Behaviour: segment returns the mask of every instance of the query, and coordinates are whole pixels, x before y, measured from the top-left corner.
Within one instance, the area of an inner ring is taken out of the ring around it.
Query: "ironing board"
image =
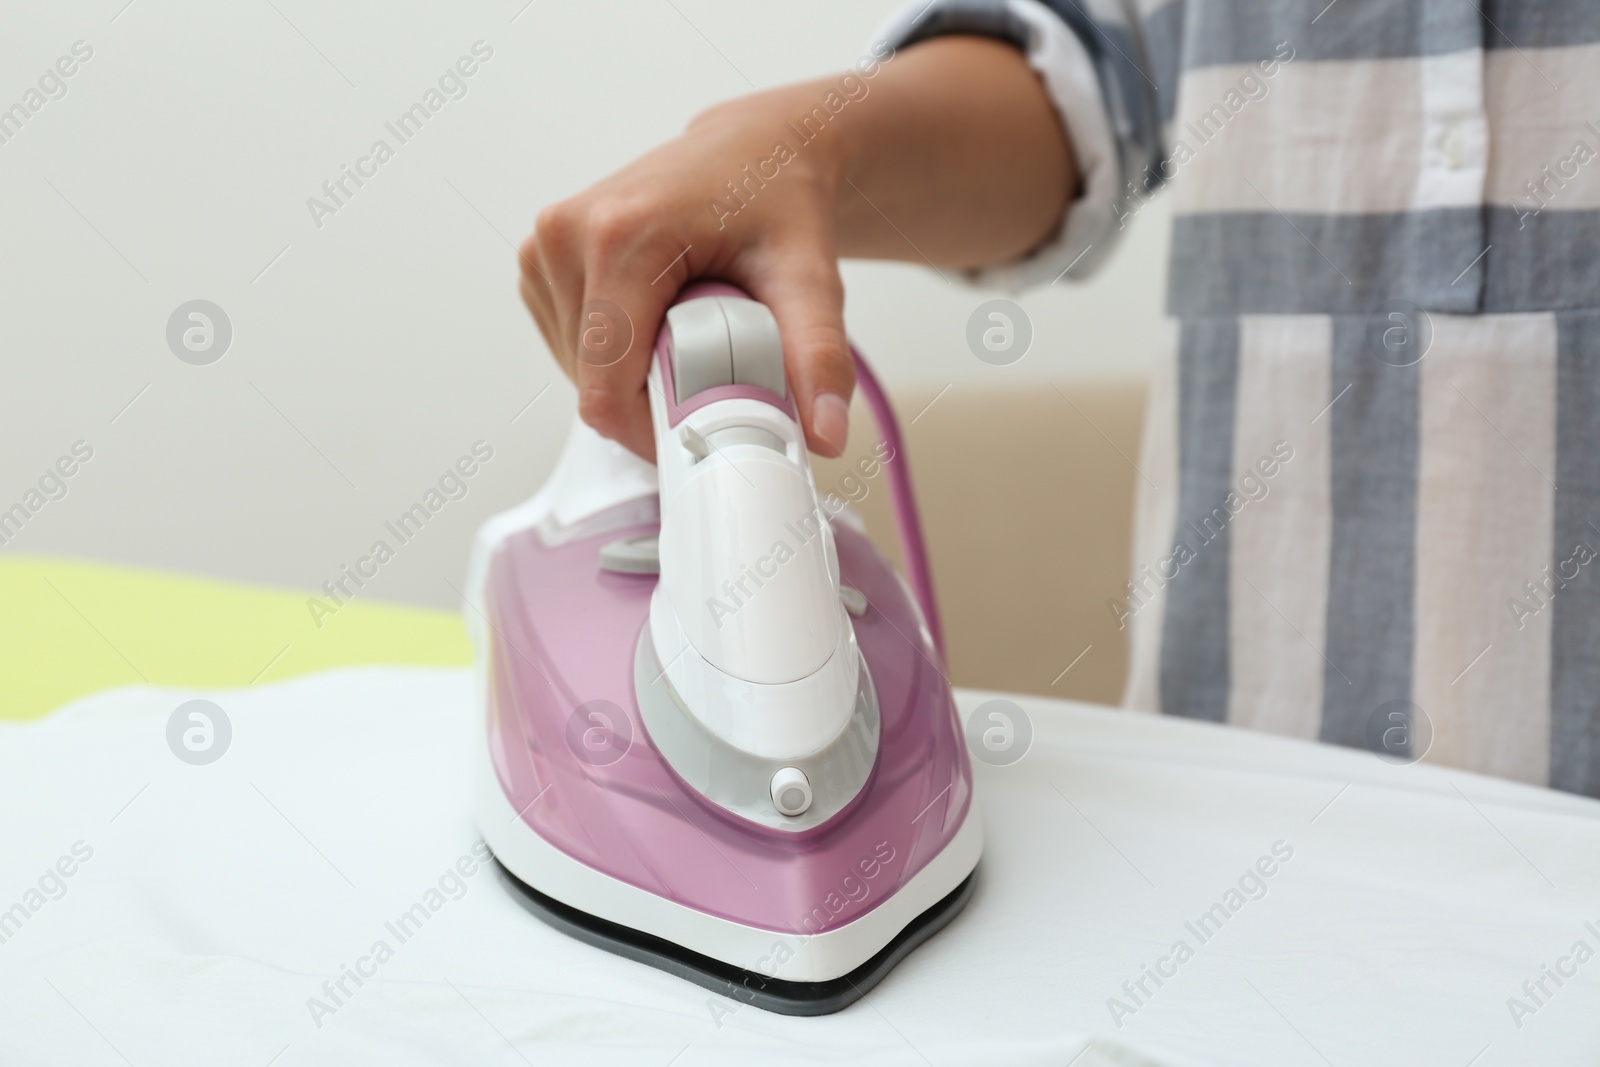
[[[0,736],[0,1064],[673,1064],[1257,1064],[1593,1064],[1600,1054],[1600,803],[1530,787],[1243,731],[1031,697],[957,691],[964,714],[1008,698],[1025,714],[1033,739],[1019,760],[975,767],[988,841],[973,904],[862,1002],[836,1016],[797,1020],[738,1006],[665,974],[586,947],[530,919],[485,863],[468,810],[470,675],[465,644],[449,615],[352,604],[320,635],[302,618],[303,596],[28,560],[3,565],[6,713]],[[167,738],[175,709],[200,697],[223,709],[232,735],[221,758],[200,765],[176,758]]]

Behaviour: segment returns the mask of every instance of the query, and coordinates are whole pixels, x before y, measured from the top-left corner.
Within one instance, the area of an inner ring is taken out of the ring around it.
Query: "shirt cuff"
[[[1120,231],[1116,206],[1121,202],[1122,168],[1095,66],[1078,35],[1038,0],[992,0],[986,3],[969,0],[913,0],[885,24],[874,38],[898,49],[938,36],[961,33],[995,37],[1019,47],[1041,80],[1071,145],[1079,182],[1078,196],[1069,204],[1058,230],[1020,260],[961,272],[974,285],[1013,291],[1063,278],[1081,281],[1094,273],[1114,245]]]

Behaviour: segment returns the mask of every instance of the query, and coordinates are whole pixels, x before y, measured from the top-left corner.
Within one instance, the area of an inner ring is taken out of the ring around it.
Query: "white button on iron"
[[[783,767],[775,773],[771,781],[771,795],[776,809],[785,816],[794,817],[804,814],[812,805],[813,795],[808,778],[800,769],[793,767]]]

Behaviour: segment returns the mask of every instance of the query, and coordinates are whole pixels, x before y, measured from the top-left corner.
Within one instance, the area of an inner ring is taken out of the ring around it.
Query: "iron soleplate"
[[[531,913],[554,928],[581,941],[685,979],[725,997],[775,1013],[794,1016],[817,1016],[837,1012],[858,1000],[878,984],[899,961],[949,923],[969,901],[976,887],[977,871],[973,870],[953,891],[913,920],[874,956],[846,975],[817,983],[783,980],[734,966],[693,951],[668,940],[587,913],[549,897],[518,878],[497,860],[500,876],[516,891],[516,898]]]

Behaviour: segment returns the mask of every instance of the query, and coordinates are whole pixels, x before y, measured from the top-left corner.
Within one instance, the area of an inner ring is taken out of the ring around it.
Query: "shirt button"
[[[1465,163],[1466,149],[1466,138],[1460,122],[1451,122],[1441,135],[1439,147],[1450,170],[1461,170]]]

